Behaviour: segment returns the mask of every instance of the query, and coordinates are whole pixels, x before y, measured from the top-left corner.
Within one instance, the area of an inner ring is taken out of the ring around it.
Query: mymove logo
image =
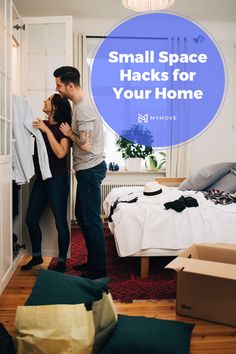
[[[138,123],[149,123],[147,122],[155,120],[164,121],[175,121],[177,120],[177,116],[175,115],[159,115],[151,114],[145,113],[147,114],[142,114],[138,113]]]
[[[145,122],[143,123],[148,123],[149,117],[148,119],[148,114],[143,115],[139,114],[138,115],[138,122],[140,123]]]

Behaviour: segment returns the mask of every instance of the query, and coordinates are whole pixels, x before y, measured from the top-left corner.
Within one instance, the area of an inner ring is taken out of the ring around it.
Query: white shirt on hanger
[[[38,153],[39,163],[43,179],[46,179],[52,177],[50,169],[49,164],[48,156],[45,143],[41,133],[38,129],[32,127],[32,123],[35,118],[30,107],[26,97],[13,95],[12,101],[13,107],[12,106],[13,126],[13,145],[12,149],[13,161],[12,168],[13,166],[13,178],[17,184],[23,184],[29,182],[35,173],[32,154],[32,135],[34,135],[36,140]]]

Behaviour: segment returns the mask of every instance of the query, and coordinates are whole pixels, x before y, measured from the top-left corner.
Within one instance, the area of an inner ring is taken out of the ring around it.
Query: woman
[[[69,229],[67,219],[67,204],[69,189],[68,162],[67,157],[70,147],[69,139],[60,131],[59,127],[61,123],[66,123],[71,124],[72,113],[70,104],[68,99],[60,96],[59,94],[54,94],[45,100],[43,110],[46,114],[49,120],[45,121],[37,118],[33,123],[33,127],[41,130],[46,146],[48,154],[50,168],[52,177],[43,181],[41,174],[38,159],[37,148],[34,157],[34,162],[36,175],[29,202],[26,219],[26,223],[28,227],[32,248],[32,259],[26,264],[21,267],[21,271],[30,269],[34,266],[43,263],[43,260],[41,251],[42,235],[39,222],[44,209],[49,201],[55,220],[56,226],[58,233],[58,239],[59,253],[58,262],[55,270],[61,272],[65,272],[67,254],[69,245]]]

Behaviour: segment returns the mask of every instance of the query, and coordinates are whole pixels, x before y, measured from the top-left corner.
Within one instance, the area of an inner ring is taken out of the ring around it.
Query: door
[[[43,117],[42,107],[44,99],[55,92],[55,84],[53,72],[57,67],[65,65],[72,65],[73,60],[72,45],[73,34],[72,33],[72,16],[64,16],[62,17],[46,17],[22,18],[25,29],[22,33],[22,46],[23,50],[22,71],[22,86],[23,94],[27,97],[35,117]],[[49,207],[44,213],[41,220],[41,227],[43,235],[43,242],[42,247],[43,255],[52,256],[57,256],[58,252],[57,234],[54,219]],[[25,213],[30,192],[30,184],[24,196],[23,204]],[[70,226],[70,209],[68,200],[68,221]],[[31,249],[29,243],[29,238],[27,237],[28,246],[29,250]]]
[[[12,4],[11,0],[1,0],[0,3],[0,294],[9,279],[13,264],[12,253],[12,215],[11,172],[11,50],[12,22],[11,18],[12,10]]]
[[[22,82],[21,77],[22,51],[22,33],[23,29],[22,20],[13,3],[12,10],[12,42],[11,46],[12,54],[12,74],[11,87],[12,95],[22,95],[22,90],[21,86]],[[24,191],[24,185],[18,187],[14,182],[12,186],[12,191],[13,199],[12,197],[13,221],[13,229],[12,231],[15,235],[17,239],[17,243],[13,249],[13,260],[17,262],[17,258],[21,256],[19,247],[18,249],[19,244],[22,244],[22,236],[25,232],[22,212],[22,195]]]

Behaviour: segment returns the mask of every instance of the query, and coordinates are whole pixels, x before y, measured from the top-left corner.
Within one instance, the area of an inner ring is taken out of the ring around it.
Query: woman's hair
[[[72,115],[72,111],[70,103],[68,99],[69,98],[63,97],[59,94],[57,94],[57,93],[52,96],[51,102],[54,114],[53,116],[54,120],[58,123],[67,123],[70,125],[71,125]]]

